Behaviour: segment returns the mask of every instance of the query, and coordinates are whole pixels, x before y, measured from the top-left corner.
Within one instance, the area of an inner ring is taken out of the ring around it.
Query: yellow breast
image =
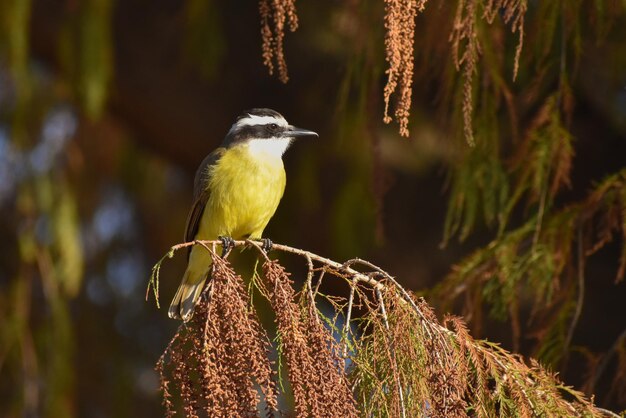
[[[239,239],[247,237],[260,238],[264,229],[276,210],[285,189],[286,177],[282,160],[280,154],[244,144],[233,147],[224,152],[217,164],[210,169],[208,186],[210,195],[201,220],[197,238],[202,239],[214,239],[219,235],[230,236]]]

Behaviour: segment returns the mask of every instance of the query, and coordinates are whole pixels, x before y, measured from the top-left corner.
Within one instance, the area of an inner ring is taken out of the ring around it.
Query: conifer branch
[[[486,301],[493,317],[503,319],[513,314],[510,309],[518,294],[527,294],[532,302],[530,321],[540,322],[536,318],[543,318],[542,327],[534,332],[538,339],[536,351],[542,360],[552,365],[565,364],[568,348],[572,342],[575,328],[580,318],[584,301],[585,274],[585,260],[617,237],[621,239],[622,255],[626,249],[626,169],[622,169],[601,182],[583,199],[557,210],[551,209],[544,217],[540,234],[536,235],[537,217],[530,218],[523,226],[502,233],[488,245],[476,251],[453,267],[452,271],[438,286],[433,293],[433,297],[440,297],[445,306],[449,306],[463,295],[478,295],[478,298],[466,298],[466,310],[483,309]],[[554,182],[566,184],[568,175],[560,173],[558,181],[554,172],[565,170],[557,167],[552,173],[553,179],[531,180],[532,173],[525,168],[522,175],[525,186],[518,186],[519,191]],[[563,151],[553,150],[555,154],[565,155],[562,167],[568,166],[571,153],[566,146]],[[624,258],[621,257],[617,268],[616,281],[620,280],[624,272]],[[577,289],[577,297],[573,298],[564,293],[571,289],[570,284]],[[536,198],[546,187],[535,187],[532,193]],[[527,151],[522,155],[531,155],[535,152]]]
[[[525,360],[493,343],[472,339],[461,318],[447,317],[443,324],[438,321],[432,308],[422,299],[415,298],[384,270],[364,260],[354,259],[342,264],[310,252],[280,244],[272,245],[274,250],[303,257],[308,268],[299,299],[288,274],[278,262],[270,259],[257,241],[235,241],[235,246],[253,248],[263,258],[263,277],[254,280],[259,293],[269,301],[276,316],[281,356],[286,362],[297,415],[364,416],[370,415],[463,417],[468,415],[489,416],[496,414],[530,416],[608,416],[580,393],[566,387],[534,360]],[[173,246],[168,254],[197,244],[210,252],[214,261],[211,277],[191,322],[181,326],[157,364],[166,412],[171,415],[176,396],[182,399],[186,415],[191,416],[202,410],[214,414],[223,410],[227,397],[235,400],[227,405],[242,413],[257,415],[263,407],[253,383],[258,381],[270,415],[276,412],[277,398],[276,373],[268,359],[267,334],[260,326],[249,297],[243,290],[242,279],[215,250],[219,241],[194,241]],[[350,295],[346,297],[319,294],[312,291],[312,280],[316,273],[340,279],[350,285]],[[331,304],[336,312],[334,321],[317,308],[317,298],[323,298]],[[346,312],[346,322],[341,329],[336,326],[337,314]],[[353,308],[357,304],[361,307],[359,317],[353,319]],[[254,359],[252,367],[242,368],[244,359]],[[158,287],[158,277],[152,276],[149,286]],[[331,331],[344,333],[340,339],[334,338]],[[358,331],[349,338],[353,324]],[[349,370],[345,370],[346,359],[350,362]]]

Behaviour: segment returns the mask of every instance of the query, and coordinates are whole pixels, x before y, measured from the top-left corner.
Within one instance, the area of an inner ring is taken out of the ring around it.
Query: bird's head
[[[226,136],[223,146],[230,147],[237,145],[245,145],[249,146],[251,151],[270,154],[281,157],[294,139],[302,137],[318,137],[318,134],[312,131],[298,128],[289,124],[281,114],[273,110],[265,108],[256,108],[244,112],[238,117]]]

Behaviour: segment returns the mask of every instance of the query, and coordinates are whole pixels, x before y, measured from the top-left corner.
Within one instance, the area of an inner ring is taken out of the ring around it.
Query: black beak
[[[298,128],[290,125],[286,129],[283,134],[286,137],[294,138],[307,137],[319,137],[319,135],[315,132],[308,130]]]

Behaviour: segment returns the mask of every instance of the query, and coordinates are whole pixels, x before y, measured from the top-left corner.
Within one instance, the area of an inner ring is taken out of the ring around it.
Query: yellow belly
[[[279,156],[269,154],[251,155],[247,146],[235,146],[224,153],[217,164],[211,167],[210,179],[207,185],[211,194],[203,212],[195,239],[204,240],[214,240],[221,236],[228,236],[236,239],[249,238],[260,239],[264,229],[276,210],[285,188],[286,178],[282,160]],[[179,289],[172,302],[169,312],[170,317],[181,317],[186,321],[190,318],[204,285],[211,262],[211,255],[201,246],[194,246],[191,251],[186,271]]]
[[[248,237],[257,239],[261,238],[263,231],[276,210],[285,189],[286,179],[282,158],[271,155],[250,155],[246,146],[236,146],[227,151],[212,169],[209,184],[210,196],[201,219],[196,239],[215,239],[219,236],[229,236],[235,239],[240,239]]]

